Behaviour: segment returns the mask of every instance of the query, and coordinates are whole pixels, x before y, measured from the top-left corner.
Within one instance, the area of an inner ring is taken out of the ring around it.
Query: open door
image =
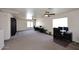
[[[15,18],[11,18],[11,36],[15,35],[16,33],[16,19]]]

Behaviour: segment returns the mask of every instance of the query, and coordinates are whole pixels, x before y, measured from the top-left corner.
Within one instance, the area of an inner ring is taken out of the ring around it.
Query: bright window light
[[[26,17],[28,17],[25,19],[30,19],[31,20],[32,18],[32,14],[31,13],[27,13]]]
[[[30,25],[30,27],[33,27],[33,22],[31,20]]]
[[[30,27],[30,21],[27,21],[27,27]]]
[[[33,21],[27,21],[27,26],[28,28],[32,28],[33,26]]]
[[[53,26],[54,28],[63,27],[68,27],[68,18],[66,17],[62,18],[56,19],[53,19]]]

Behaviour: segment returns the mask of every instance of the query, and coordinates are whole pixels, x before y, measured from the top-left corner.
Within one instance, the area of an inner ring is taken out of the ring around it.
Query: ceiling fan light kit
[[[49,17],[52,15],[55,15],[55,13],[51,13],[48,11],[46,11],[44,15],[44,16]]]
[[[47,17],[49,16],[47,15],[43,15]]]

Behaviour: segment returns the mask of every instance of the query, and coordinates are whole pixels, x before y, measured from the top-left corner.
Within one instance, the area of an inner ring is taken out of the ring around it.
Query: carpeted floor
[[[36,31],[30,30],[27,31],[17,32],[15,36],[11,37],[11,39],[7,41],[5,41],[5,45],[3,49],[4,50],[70,50],[79,49],[79,46],[73,45],[73,43],[69,43],[67,47],[66,45],[66,47],[59,44],[53,40],[53,36],[45,35],[47,34],[40,33]],[[60,42],[62,42],[61,40]],[[63,42],[63,44],[64,44],[64,43]]]

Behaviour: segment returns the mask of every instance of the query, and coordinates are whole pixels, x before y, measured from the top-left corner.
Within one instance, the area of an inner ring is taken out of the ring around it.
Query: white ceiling
[[[7,12],[13,14],[14,17],[25,18],[26,18],[26,14],[29,12],[31,12],[33,14],[33,18],[42,17],[44,16],[45,11],[50,11],[50,13],[54,13],[57,14],[67,12],[78,9],[76,8],[0,8],[0,11],[5,12]]]

